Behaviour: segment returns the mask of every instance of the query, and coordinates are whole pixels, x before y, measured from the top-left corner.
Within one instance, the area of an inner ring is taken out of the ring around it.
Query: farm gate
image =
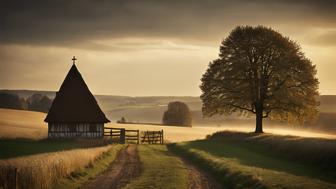
[[[144,131],[134,130],[130,130],[123,128],[119,128],[105,127],[104,130],[104,136],[110,137],[114,142],[117,142],[121,144],[130,143],[135,143],[140,144],[140,137],[141,139],[141,143],[156,144],[163,144],[164,139],[163,134],[163,130],[159,131]]]

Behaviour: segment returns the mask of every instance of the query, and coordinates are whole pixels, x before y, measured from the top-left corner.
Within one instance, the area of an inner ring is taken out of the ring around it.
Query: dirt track
[[[92,180],[82,188],[85,189],[97,189],[95,188],[104,189],[120,189],[141,173],[141,164],[137,148],[137,145],[129,145],[120,151],[117,156],[115,161],[108,167],[106,171]],[[183,161],[189,173],[189,180],[188,184],[190,189],[218,189],[222,188],[213,178],[206,173],[198,169],[185,161]]]
[[[98,189],[96,188],[104,189],[117,189],[123,187],[135,177],[139,175],[141,171],[141,165],[136,145],[129,145],[120,151],[117,156],[115,161],[111,164],[105,172],[95,178],[89,183],[82,188],[86,189]]]
[[[187,168],[189,172],[189,181],[188,183],[189,189],[222,189],[221,185],[208,174],[203,171],[200,170],[185,161],[184,162],[184,163]]]

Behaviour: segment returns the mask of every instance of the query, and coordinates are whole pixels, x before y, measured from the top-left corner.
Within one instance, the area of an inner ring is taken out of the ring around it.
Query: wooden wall
[[[99,138],[103,137],[104,128],[104,124],[102,123],[48,123],[48,138],[74,138],[78,137],[87,138]]]

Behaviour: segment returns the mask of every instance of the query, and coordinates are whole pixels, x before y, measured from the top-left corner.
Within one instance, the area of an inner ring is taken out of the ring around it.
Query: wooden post
[[[120,134],[119,143],[121,144],[125,144],[125,138],[126,140],[125,133],[125,129],[123,128],[124,129],[120,129]]]
[[[165,143],[164,142],[164,134],[163,136],[164,133],[162,128],[161,133],[161,144]]]
[[[113,139],[112,136],[112,129],[110,129],[110,135],[111,139]]]
[[[150,144],[150,134],[148,130],[147,132],[148,144]]]
[[[137,144],[139,144],[139,130],[137,130]]]

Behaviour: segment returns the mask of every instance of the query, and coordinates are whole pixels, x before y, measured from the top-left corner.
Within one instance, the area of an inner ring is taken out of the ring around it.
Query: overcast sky
[[[58,90],[72,64],[71,58],[75,55],[78,59],[76,64],[93,94],[105,94],[139,96],[170,95],[189,95],[196,96],[200,95],[200,79],[210,61],[217,58],[220,43],[235,26],[242,25],[262,25],[269,26],[299,43],[305,53],[317,66],[321,94],[336,94],[336,0],[282,0],[233,0],[229,1],[219,0],[129,0],[61,0],[49,1],[41,0],[33,1],[5,0],[0,3],[0,89],[17,89]]]

